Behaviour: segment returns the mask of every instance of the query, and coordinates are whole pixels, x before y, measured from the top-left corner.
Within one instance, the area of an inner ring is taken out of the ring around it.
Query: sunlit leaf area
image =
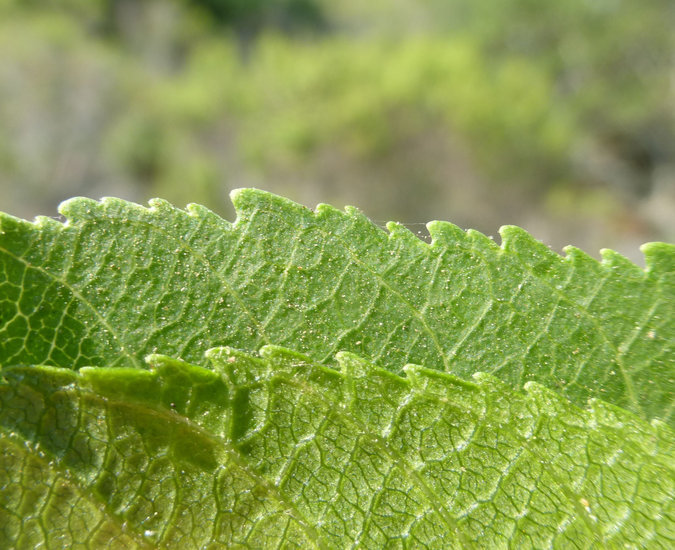
[[[479,232],[438,221],[427,224],[432,242],[426,243],[398,223],[379,228],[355,208],[337,209],[324,203],[313,210],[267,192],[245,188],[231,194],[237,217],[230,223],[199,204],[181,210],[158,198],[145,207],[118,199],[71,199],[60,206],[64,222],[40,216],[33,223],[0,213],[0,546],[4,548],[483,548],[670,548],[675,541],[674,331],[675,245],[652,242],[643,246],[645,270],[608,249],[600,262],[571,246],[562,257],[516,226],[502,226],[500,245]]]
[[[440,549],[675,549],[675,244],[675,154],[675,1],[662,0],[0,0],[0,549],[13,549]]]

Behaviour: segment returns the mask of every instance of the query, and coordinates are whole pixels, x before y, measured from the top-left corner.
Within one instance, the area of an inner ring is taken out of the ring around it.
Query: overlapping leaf
[[[478,375],[472,383],[423,367],[408,366],[402,378],[349,354],[338,354],[339,371],[280,348],[265,347],[260,358],[225,348],[208,352],[214,368],[198,367],[160,356],[149,357],[152,370],[95,368],[16,367],[3,370],[0,399],[3,490],[0,494],[1,547],[135,547],[144,548],[269,547],[364,548],[403,547],[454,548],[544,548],[667,547],[675,543],[675,450],[672,433],[664,424],[648,424],[622,409],[594,400],[586,411],[538,384],[528,383],[526,392],[516,391],[489,375]]]
[[[675,247],[653,243],[644,247],[647,267],[644,271],[609,250],[600,264],[573,247],[563,259],[515,227],[503,227],[501,248],[482,235],[440,222],[429,223],[433,244],[424,244],[403,228],[391,223],[387,235],[352,208],[342,212],[322,204],[315,212],[264,192],[243,189],[233,195],[238,220],[232,225],[202,207],[192,206],[185,212],[155,200],[149,209],[111,198],[100,203],[78,198],[61,205],[66,225],[43,217],[33,224],[3,215],[0,219],[0,364],[45,364],[63,367],[141,365],[144,354],[158,352],[199,363],[205,350],[216,345],[230,345],[251,351],[270,343],[287,346],[329,364],[340,350],[352,351],[393,372],[409,361],[466,377],[485,370],[516,387],[534,379],[582,405],[593,395],[630,409],[645,418],[660,418],[673,423],[675,311]]]

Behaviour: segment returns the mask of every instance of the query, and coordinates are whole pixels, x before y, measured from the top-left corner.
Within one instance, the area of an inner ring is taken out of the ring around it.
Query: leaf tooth
[[[432,221],[427,224],[427,228],[431,237],[431,247],[438,246],[451,247],[466,243],[468,240],[466,232],[456,225],[449,222],[441,221]]]
[[[146,356],[146,361],[158,375],[160,386],[159,390],[161,404],[164,408],[196,420],[201,425],[221,436],[225,435],[227,423],[227,412],[230,405],[230,394],[226,381],[220,372],[161,355]]]
[[[495,243],[493,239],[476,230],[468,229],[466,233],[472,247],[473,247],[477,250],[492,254],[497,253],[501,251],[500,247]]]
[[[267,370],[264,375],[268,378],[275,378],[280,372],[284,378],[290,377],[305,387],[314,386],[319,388],[324,393],[341,397],[336,398],[336,402],[344,403],[346,374],[334,368],[328,367],[314,361],[307,356],[292,350],[283,347],[272,345],[266,345],[261,348],[259,353],[267,366]]]
[[[371,371],[373,367],[370,363],[358,355],[350,352],[341,351],[336,354],[336,358],[340,369],[347,377],[351,379],[362,378],[368,375]]]
[[[12,216],[4,213],[0,213],[0,241],[3,247],[19,255],[23,254],[26,249],[32,247],[35,241],[41,237],[42,235],[35,223]],[[59,230],[64,226],[60,224],[61,226]]]
[[[351,216],[344,211],[336,208],[331,205],[322,203],[317,205],[314,216],[314,219],[319,226],[324,229],[327,238],[334,239],[343,239],[347,242],[354,240],[353,236],[354,232],[354,223],[357,218]]]
[[[229,357],[236,357],[240,355],[247,355],[243,351],[233,348],[229,346],[221,346],[208,349],[204,354],[206,358],[214,364],[220,365],[220,362],[227,361]]]
[[[339,352],[336,356],[341,370],[339,372],[352,381],[370,381],[377,380],[378,388],[381,390],[392,385],[402,385],[410,386],[410,381],[400,375],[372,364],[367,360],[355,354],[348,352]]]
[[[340,244],[345,251],[357,252],[361,264],[380,265],[384,253],[389,259],[394,252],[387,232],[375,224],[356,208],[348,206],[342,211],[328,205],[319,204],[314,218],[318,226],[319,232],[325,233],[325,238]],[[358,247],[354,250],[353,243],[359,243]]]
[[[602,267],[599,261],[584,251],[574,246],[569,245],[563,248],[566,255],[564,260],[570,263],[577,271],[585,272],[591,272],[591,274],[596,276],[600,274]]]
[[[362,232],[369,235],[372,238],[378,239],[384,243],[389,234],[380,226],[375,223],[359,209],[353,206],[347,205],[344,209],[344,214],[350,223],[350,232]]]
[[[354,206],[348,205],[344,207],[344,214],[354,222],[358,225],[369,230],[376,230],[382,233],[382,229],[378,226],[369,218],[358,208]]]
[[[337,216],[345,217],[345,212],[340,210],[332,205],[325,203],[318,203],[315,209],[315,217],[318,221],[325,217],[330,218]]]
[[[570,401],[553,390],[536,382],[528,382],[524,386],[527,395],[532,399],[540,413],[550,416],[557,416],[564,417],[566,424],[575,425],[583,428],[587,422],[588,412],[571,403]]]
[[[389,239],[394,241],[398,240],[404,246],[420,248],[426,251],[430,246],[422,240],[403,225],[397,222],[389,221],[391,222],[387,222],[386,227],[389,232]]]
[[[198,209],[192,208],[194,205],[190,204],[183,210],[160,198],[153,198],[148,201],[149,208],[141,207],[142,211],[135,210],[139,215],[139,219],[150,221],[158,227],[164,226],[169,222],[172,227],[176,227],[178,231],[183,231],[182,227],[178,226],[178,222],[184,223],[186,227],[194,227],[194,221],[207,217],[205,213],[210,211],[203,206]],[[194,210],[202,210],[202,208],[205,212],[198,214],[191,212]],[[229,223],[221,219],[221,223]],[[184,234],[188,234],[187,228]],[[212,212],[212,216],[216,217]]]
[[[237,385],[241,385],[255,382],[261,378],[267,369],[267,363],[261,359],[253,356],[249,353],[226,346],[208,349],[205,353],[205,356],[213,366],[215,370],[224,373],[233,384]]]
[[[545,258],[549,261],[559,261],[563,259],[539,240],[535,238],[525,230],[517,226],[511,225],[505,225],[500,227],[499,231],[502,241],[501,247],[504,251],[513,252],[520,256],[540,257]]]
[[[646,270],[649,273],[653,273],[658,274],[675,272],[675,244],[659,242],[652,242],[641,245],[640,249],[643,253],[645,258]]]
[[[246,219],[250,218],[256,211],[275,211],[281,215],[287,217],[299,225],[306,226],[313,223],[314,214],[310,209],[284,197],[254,188],[241,188],[230,191],[230,197],[237,215],[235,225]]]
[[[556,275],[562,278],[569,268],[562,257],[540,241],[531,236],[528,232],[516,226],[511,225],[501,226],[499,231],[502,239],[502,243],[501,247],[505,252],[514,254],[519,259],[531,267],[534,272],[538,274]]]
[[[472,381],[461,378],[439,371],[408,363],[403,369],[412,388],[417,394],[427,397],[432,396],[440,402],[444,403],[475,416],[483,416],[488,406],[484,384],[484,380],[479,377]],[[486,375],[488,379],[495,379],[491,375]]]
[[[347,396],[345,404],[350,406],[353,411],[358,415],[358,407],[355,407],[358,397],[358,391],[356,387],[356,382],[368,377],[372,371],[373,366],[364,359],[357,355],[349,352],[337,352],[336,357],[340,371],[344,375],[345,385],[345,392]]]
[[[124,212],[120,212],[119,216],[126,216],[122,219],[129,219],[149,222],[158,227],[164,227],[168,224],[177,231],[181,232],[186,236],[189,232],[188,227],[195,227],[194,220],[195,216],[191,216],[188,212],[177,207],[165,200],[160,198],[153,198],[148,201],[149,206],[148,208],[132,203],[127,203],[132,206],[128,213]]]
[[[314,217],[317,222],[328,228],[331,228],[331,233],[336,230],[341,226],[344,225],[348,218],[347,214],[343,211],[329,204],[319,203],[316,207]]]
[[[0,212],[0,239],[5,239],[4,235],[8,232],[15,231],[20,228],[30,228],[33,224],[27,221],[3,212]]]
[[[481,371],[473,373],[471,377],[475,380],[475,384],[481,387],[485,387],[489,386],[493,388],[498,391],[501,391],[508,388],[510,392],[513,388],[512,386],[506,383],[492,374],[485,372],[479,372]]]
[[[604,248],[600,250],[600,252],[602,259],[601,265],[609,269],[622,271],[626,275],[640,276],[643,275],[643,270],[627,258],[614,250]]]
[[[100,202],[93,199],[82,197],[74,197],[61,202],[58,207],[58,211],[61,215],[65,216],[68,222],[75,222],[81,219],[87,219],[100,216],[102,206]]]
[[[208,208],[202,205],[194,203],[189,203],[186,207],[186,211],[188,215],[201,221],[204,221],[217,227],[222,230],[231,230],[232,224]]]
[[[151,198],[148,202],[150,208],[145,210],[150,210],[150,213],[155,214],[164,215],[173,213],[180,210],[174,206],[170,203],[164,199],[158,198]]]
[[[30,234],[38,232],[56,232],[62,230],[68,222],[67,218],[65,223],[52,217],[46,216],[36,216],[32,222],[27,220],[22,219],[0,211],[0,239],[6,239],[5,235],[10,234],[21,234],[25,240],[24,234]],[[77,200],[88,201],[97,204],[95,200],[82,198],[76,198],[61,202],[62,205],[68,202]]]
[[[151,208],[146,207],[136,203],[127,201],[113,197],[103,197],[100,201],[100,206],[92,211],[97,217],[104,216],[107,218],[118,218],[126,220],[142,221],[146,221],[152,212]],[[164,201],[161,201],[166,203],[167,209],[179,210]]]

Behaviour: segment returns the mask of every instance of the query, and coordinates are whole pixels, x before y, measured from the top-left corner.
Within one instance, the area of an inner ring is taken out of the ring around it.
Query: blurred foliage
[[[42,212],[53,209],[53,201],[75,194],[117,194],[137,201],[156,194],[178,203],[202,202],[221,212],[228,210],[227,190],[254,184],[305,202],[359,203],[372,217],[422,221],[438,217],[492,232],[499,223],[516,222],[559,246],[553,227],[566,226],[565,240],[588,246],[613,245],[612,233],[639,241],[653,238],[673,240],[672,202],[675,183],[675,5],[672,1],[572,0],[550,3],[521,0],[346,1],[335,4],[321,0],[0,0],[0,188],[5,198],[1,208],[26,215],[11,202],[32,203]]]

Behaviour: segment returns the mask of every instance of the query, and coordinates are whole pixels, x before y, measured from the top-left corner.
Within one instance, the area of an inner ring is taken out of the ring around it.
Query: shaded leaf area
[[[655,420],[650,424],[619,408],[594,399],[585,411],[535,382],[518,392],[489,374],[476,374],[473,383],[419,366],[406,366],[404,378],[347,353],[337,355],[339,370],[318,364],[306,357],[279,347],[265,346],[258,357],[225,347],[208,351],[212,369],[160,356],[149,356],[150,371],[133,368],[103,368],[5,367],[0,387],[1,453],[0,540],[1,547],[67,546],[203,548],[213,544],[231,547],[400,548],[540,548],[671,547],[675,542],[675,437],[666,425]]]
[[[135,365],[142,368],[144,354],[160,353],[199,363],[207,349],[222,344],[253,351],[270,342],[301,351],[319,362],[330,363],[338,351],[352,351],[393,372],[409,361],[465,377],[484,370],[515,386],[534,380],[559,391],[579,405],[596,396],[649,418],[660,418],[672,423],[675,381],[675,246],[654,242],[643,247],[647,267],[644,271],[613,251],[604,251],[602,263],[571,247],[563,259],[516,227],[503,227],[501,248],[477,231],[464,231],[446,222],[429,223],[433,243],[425,244],[399,225],[389,224],[389,234],[373,225],[353,207],[343,212],[322,204],[315,212],[268,193],[248,188],[232,194],[238,217],[233,225],[204,208],[192,204],[185,212],[156,199],[148,209],[118,199],[73,199],[61,205],[66,224],[42,217],[31,223],[0,214],[0,364],[43,364],[65,367]]]

